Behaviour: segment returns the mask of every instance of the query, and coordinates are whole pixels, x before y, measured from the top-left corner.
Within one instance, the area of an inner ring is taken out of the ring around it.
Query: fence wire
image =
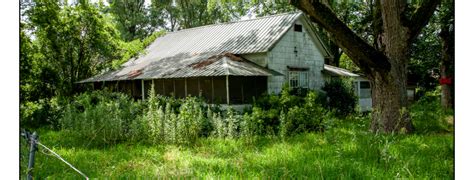
[[[41,143],[37,140],[35,140],[31,141],[30,137],[30,133],[26,132],[23,132],[19,135],[25,138],[20,138],[20,171],[23,172],[25,171],[21,169],[26,169],[26,172],[29,172],[28,168],[23,165],[28,163],[29,152],[28,148],[30,144],[30,142],[33,142],[42,147],[43,151],[41,151],[43,154],[53,156],[57,158],[66,164],[81,175],[88,180],[90,179],[86,175],[71,164],[62,158],[60,155],[53,151],[49,148]],[[44,150],[50,151],[47,153]]]

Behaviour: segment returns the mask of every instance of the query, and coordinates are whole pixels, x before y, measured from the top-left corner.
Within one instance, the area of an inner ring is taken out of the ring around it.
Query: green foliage
[[[178,142],[183,144],[192,143],[196,142],[197,139],[201,133],[205,120],[204,113],[201,108],[203,101],[199,102],[197,98],[193,97],[187,97],[183,104],[181,106],[179,110],[180,112],[177,117],[177,123],[176,130],[178,133]]]
[[[156,24],[159,19],[155,19],[148,15],[150,10],[145,4],[145,0],[109,0],[110,6],[110,12],[112,13],[118,29],[119,30],[123,40],[127,41],[131,41],[139,39],[143,39],[151,34],[156,28]]]
[[[58,120],[64,106],[64,101],[56,97],[49,99],[41,99],[37,101],[30,101],[20,104],[20,126],[23,128],[38,128],[42,126],[46,125],[52,128],[57,128],[58,124]]]
[[[28,26],[35,38],[33,43],[37,49],[33,59],[28,60],[37,66],[37,70],[33,71],[36,76],[29,76],[35,79],[29,81],[25,75],[25,82],[32,81],[44,81],[45,86],[34,87],[33,91],[42,88],[41,91],[52,92],[56,95],[66,96],[71,95],[81,89],[73,83],[98,73],[110,66],[111,61],[119,56],[118,51],[119,34],[115,29],[114,25],[109,22],[106,15],[102,14],[96,6],[82,1],[73,5],[61,5],[59,2],[39,0],[27,11],[28,19]],[[24,55],[25,59],[32,58]],[[25,52],[28,52],[28,48],[24,48]],[[32,83],[31,86],[37,86]],[[48,94],[50,98],[53,95]]]
[[[122,143],[104,148],[86,147],[74,144],[69,132],[62,131],[39,130],[41,142],[52,149],[91,178],[135,179],[162,178],[234,179],[271,178],[303,179],[308,177],[322,179],[452,179],[454,175],[454,141],[453,134],[434,134],[390,135],[368,133],[364,125],[370,123],[369,117],[362,120],[347,119],[333,128],[321,133],[305,133],[287,137],[283,141],[270,137],[259,137],[249,141],[243,139],[200,138],[194,146],[178,146],[166,144],[151,145]],[[61,179],[77,179],[81,176],[52,156],[41,153],[41,148],[36,157],[34,177],[40,179],[44,178]],[[20,169],[25,170],[27,163],[21,161]],[[20,178],[24,178],[27,174],[21,170]]]
[[[230,21],[230,20],[238,18],[245,13],[244,6],[234,6],[228,3],[216,3],[215,1],[201,0],[194,1],[180,0],[175,1],[167,0],[152,0],[150,9],[151,16],[158,19],[163,19],[164,21],[157,24],[169,31],[174,31],[182,29],[186,29],[200,26]]]
[[[136,132],[130,132],[130,124],[138,117],[142,115],[143,104],[139,102],[135,102],[129,97],[123,94],[104,91],[94,91],[81,94],[75,97],[73,101],[66,106],[63,117],[59,121],[62,129],[70,132],[92,143],[100,143],[113,144],[120,141],[127,140],[130,136],[130,134],[134,134]]]
[[[120,56],[121,58],[116,60],[112,62],[112,64],[111,68],[114,69],[118,69],[122,64],[135,57],[137,57],[143,54],[146,47],[150,45],[157,38],[165,34],[165,31],[159,31],[155,32],[151,35],[143,39],[144,40],[136,39],[128,42],[120,41],[119,42],[119,46],[121,50]]]
[[[326,106],[330,109],[334,111],[338,116],[346,116],[350,114],[355,112],[355,108],[357,100],[357,97],[356,97],[352,87],[350,81],[346,81],[341,79],[334,79],[326,83],[321,90],[324,90],[328,99]]]
[[[411,105],[409,109],[413,124],[417,133],[424,133],[422,134],[431,133],[448,132],[453,131],[453,109],[446,109],[442,108],[441,104],[440,95],[440,90],[438,90],[429,92],[423,97],[415,103]]]
[[[253,135],[263,135],[267,134],[271,135],[278,134],[284,136],[307,132],[322,131],[323,129],[324,120],[332,117],[332,113],[328,111],[322,106],[320,98],[316,92],[312,91],[308,92],[305,97],[302,97],[290,94],[289,88],[284,88],[280,95],[266,95],[255,101],[254,106],[252,109],[251,113],[245,114],[243,120],[247,126],[245,132],[249,132]]]
[[[343,52],[340,58],[339,67],[345,69],[346,69],[353,72],[359,72],[361,71],[355,63],[344,53]]]
[[[280,115],[281,120],[280,129],[280,136],[286,136],[296,134],[304,132],[315,132],[324,130],[324,122],[332,118],[332,113],[326,111],[321,104],[316,103],[317,101],[317,94],[311,91],[307,95],[304,100],[306,100],[302,106],[294,106],[289,109],[285,115],[285,111],[282,111]]]

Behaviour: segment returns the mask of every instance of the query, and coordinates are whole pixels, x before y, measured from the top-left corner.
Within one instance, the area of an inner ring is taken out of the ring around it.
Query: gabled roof
[[[292,26],[296,19],[304,15],[300,12],[296,13],[288,13],[241,21],[218,24],[199,27],[169,33],[163,36],[158,38],[149,46],[145,50],[146,54],[131,60],[122,65],[122,68],[116,71],[107,73],[81,81],[82,82],[104,81],[134,79],[171,78],[201,76],[206,73],[195,71],[183,72],[177,69],[187,69],[185,66],[203,61],[208,61],[210,57],[225,54],[223,53],[238,54],[245,54],[265,52],[269,51]],[[245,73],[242,71],[234,71],[239,73],[233,75],[250,75],[249,72],[254,72],[256,76],[266,74],[276,74],[272,71],[267,69],[267,73],[257,73],[255,71],[264,72],[264,68],[247,61],[238,61],[239,67],[252,67],[253,71],[249,71]],[[128,76],[125,75],[142,70],[142,75]],[[224,62],[237,63],[233,61],[226,61],[224,57]]]

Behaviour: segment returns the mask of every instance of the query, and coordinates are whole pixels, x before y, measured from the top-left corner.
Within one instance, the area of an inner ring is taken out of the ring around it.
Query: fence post
[[[32,180],[32,171],[34,166],[35,154],[37,148],[37,144],[36,144],[38,137],[37,133],[35,132],[33,132],[33,133],[28,140],[30,144],[29,158],[28,167],[28,171],[27,180]]]

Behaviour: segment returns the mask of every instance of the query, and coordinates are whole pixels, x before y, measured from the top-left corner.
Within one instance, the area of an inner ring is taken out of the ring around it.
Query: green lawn
[[[91,178],[99,178],[112,177],[116,178],[161,177],[185,178],[189,177],[212,178],[226,178],[230,177],[243,178],[301,178],[320,179],[324,178],[335,179],[399,178],[452,179],[454,175],[454,146],[452,133],[435,134],[387,135],[377,135],[368,132],[366,126],[355,123],[345,122],[322,133],[310,133],[302,134],[283,140],[277,137],[264,137],[249,139],[226,139],[203,138],[191,146],[131,144],[123,143],[108,146],[86,144],[87,140],[79,141],[66,132],[39,130],[41,142],[55,151]],[[72,179],[80,179],[80,175],[54,157],[40,150],[37,156],[34,174],[35,178]],[[21,160],[21,176],[25,177],[26,158]]]

